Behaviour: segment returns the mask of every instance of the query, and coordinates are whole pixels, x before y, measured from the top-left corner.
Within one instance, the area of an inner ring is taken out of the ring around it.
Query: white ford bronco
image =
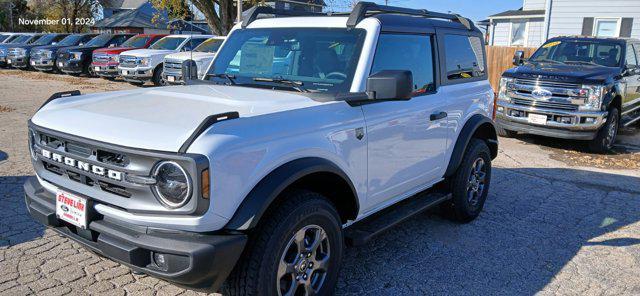
[[[331,295],[338,277],[344,246],[363,244],[382,231],[435,205],[457,221],[468,222],[477,217],[483,208],[491,180],[491,164],[499,148],[493,121],[494,95],[488,82],[482,34],[469,20],[456,15],[378,5],[360,2],[349,15],[299,15],[305,12],[278,11],[268,7],[257,7],[232,31],[202,80],[188,80],[186,85],[81,95],[76,91],[53,95],[29,121],[30,147],[36,174],[24,184],[26,205],[33,218],[98,253],[138,271],[195,289],[223,290],[232,295]],[[288,17],[265,18],[259,15]]]

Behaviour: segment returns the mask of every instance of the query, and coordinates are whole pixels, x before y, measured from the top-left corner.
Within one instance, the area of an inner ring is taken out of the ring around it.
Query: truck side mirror
[[[623,72],[623,76],[629,76],[640,75],[640,67],[638,66],[630,65],[626,65]]]
[[[181,71],[182,73],[183,80],[186,84],[189,80],[196,80],[198,79],[197,68],[196,62],[192,60],[188,60],[184,62],[183,62]]]
[[[518,66],[522,65],[524,61],[524,51],[520,50],[519,50],[514,53],[513,61],[513,65]]]
[[[372,100],[407,100],[411,99],[413,92],[413,77],[411,71],[395,70],[384,70],[371,75],[367,80],[366,92],[369,99]]]

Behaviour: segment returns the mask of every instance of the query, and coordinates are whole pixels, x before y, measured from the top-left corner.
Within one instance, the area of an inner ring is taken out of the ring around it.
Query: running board
[[[385,231],[402,222],[451,198],[451,194],[438,191],[434,192],[429,191],[420,193],[399,203],[372,215],[345,228],[345,241],[348,246],[357,246],[364,245],[375,236]]]

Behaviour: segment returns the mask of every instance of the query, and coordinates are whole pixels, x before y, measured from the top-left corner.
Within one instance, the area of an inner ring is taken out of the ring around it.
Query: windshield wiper
[[[234,85],[236,84],[235,79],[235,75],[232,75],[224,73],[207,73],[204,78],[206,79],[209,77],[220,78],[224,78],[228,80],[232,85]]]
[[[539,59],[535,60],[531,60],[529,61],[536,62],[548,62],[558,64],[564,64],[564,62],[554,60],[546,59]]]
[[[288,86],[300,92],[310,92],[302,86],[305,84],[301,81],[298,81],[290,80],[279,78],[267,78],[257,77],[252,79],[257,82],[268,82],[280,84]]]
[[[596,63],[584,61],[566,61],[565,63],[573,64],[590,65],[599,66],[603,66],[601,65]]]

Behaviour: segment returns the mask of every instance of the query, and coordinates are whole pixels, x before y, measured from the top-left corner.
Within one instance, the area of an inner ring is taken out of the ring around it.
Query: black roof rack
[[[306,11],[288,10],[278,9],[268,6],[254,6],[247,11],[247,17],[243,20],[242,24],[242,28],[245,28],[254,21],[261,15],[287,16],[326,16],[327,14],[323,13],[319,13]]]
[[[429,18],[445,19],[460,23],[469,30],[473,30],[472,21],[457,14],[451,14],[435,12],[422,9],[423,10],[398,7],[382,5],[370,2],[359,2],[352,11],[347,22],[347,26],[352,28],[369,15],[381,13],[401,14],[402,15],[419,16]]]

